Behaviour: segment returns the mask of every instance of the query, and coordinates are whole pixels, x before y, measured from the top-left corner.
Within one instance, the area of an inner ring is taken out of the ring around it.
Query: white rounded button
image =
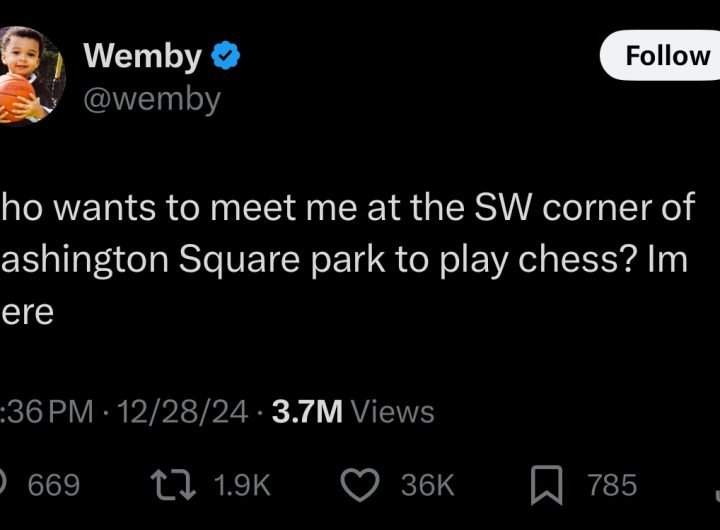
[[[710,81],[720,79],[720,31],[710,30],[624,30],[613,33],[606,38],[601,47],[600,60],[605,71],[613,78],[626,81]]]

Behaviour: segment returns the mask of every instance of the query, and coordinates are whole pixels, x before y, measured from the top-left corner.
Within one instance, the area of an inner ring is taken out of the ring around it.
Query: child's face
[[[12,36],[9,40],[8,45],[2,49],[2,62],[7,66],[10,73],[21,75],[27,78],[36,70],[40,63],[39,44],[35,39],[17,36]]]

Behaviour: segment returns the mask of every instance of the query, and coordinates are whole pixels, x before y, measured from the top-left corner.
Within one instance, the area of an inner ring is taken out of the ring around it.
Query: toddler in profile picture
[[[15,26],[7,29],[1,40],[1,60],[8,70],[8,75],[2,77],[8,82],[14,77],[24,79],[32,85],[34,93],[28,93],[29,97],[17,96],[17,100],[10,109],[0,105],[0,124],[10,124],[21,125],[39,121],[48,115],[52,111],[53,101],[50,93],[38,80],[36,71],[39,67],[43,51],[43,36],[38,32],[30,28]]]

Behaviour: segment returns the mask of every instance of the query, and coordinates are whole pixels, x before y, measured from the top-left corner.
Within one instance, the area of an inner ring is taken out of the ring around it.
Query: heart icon
[[[348,468],[341,474],[341,484],[343,488],[348,495],[359,503],[361,503],[373,495],[379,486],[380,478],[379,474],[376,470],[369,468],[363,470],[359,470],[352,468]],[[348,476],[355,477],[361,481],[366,474],[373,480],[365,479],[362,483],[367,485],[364,488],[362,484],[355,484],[355,489],[368,489],[363,495],[357,495],[347,483]]]

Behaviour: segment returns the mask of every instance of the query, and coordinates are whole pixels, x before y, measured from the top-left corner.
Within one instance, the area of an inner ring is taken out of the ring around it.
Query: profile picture
[[[19,26],[0,27],[0,43],[1,55],[0,74],[0,127],[20,127],[36,123],[45,118],[56,108],[65,86],[66,77],[62,56],[54,44],[41,33],[31,28]]]

